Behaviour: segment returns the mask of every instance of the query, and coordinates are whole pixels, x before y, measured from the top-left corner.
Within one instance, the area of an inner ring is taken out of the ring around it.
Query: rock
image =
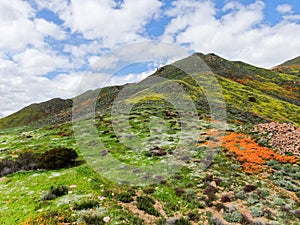
[[[215,181],[213,181],[209,184],[215,188],[217,188],[217,185]]]

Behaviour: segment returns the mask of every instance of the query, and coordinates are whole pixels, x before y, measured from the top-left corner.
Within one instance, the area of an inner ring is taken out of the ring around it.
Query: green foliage
[[[226,221],[232,223],[239,223],[242,219],[242,214],[238,211],[233,211],[235,212],[226,213],[225,212],[223,216]]]
[[[84,224],[93,225],[103,225],[105,224],[104,217],[104,210],[102,208],[98,207],[97,208],[85,210],[86,209],[81,210],[79,216],[80,214],[80,221],[84,221],[86,223]]]
[[[52,200],[58,197],[60,197],[64,195],[68,194],[68,187],[67,187],[64,185],[59,185],[55,187],[51,186],[50,190],[45,194],[41,197],[41,200]]]
[[[183,217],[182,217],[178,219],[177,219],[174,224],[177,225],[191,225],[191,224],[188,220]]]
[[[253,217],[262,217],[264,215],[264,211],[262,207],[260,206],[250,206],[250,210]]]
[[[97,200],[93,199],[87,199],[77,202],[74,203],[73,208],[75,210],[81,210],[94,208],[98,206],[99,206],[99,202]]]
[[[160,215],[156,210],[154,207],[154,203],[155,203],[153,199],[147,196],[138,196],[137,199],[137,208],[141,210],[143,210],[147,213],[151,215],[157,216],[161,216]]]
[[[132,194],[127,192],[124,192],[117,194],[116,197],[117,200],[122,202],[127,203],[132,202],[133,200]]]
[[[41,155],[38,159],[40,168],[49,169],[58,169],[66,167],[73,165],[75,165],[75,159],[77,159],[78,155],[74,149],[61,147],[59,148],[55,148],[48,151]]]

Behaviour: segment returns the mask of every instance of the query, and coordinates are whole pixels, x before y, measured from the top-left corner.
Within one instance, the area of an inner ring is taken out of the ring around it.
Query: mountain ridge
[[[239,95],[233,98],[236,92],[245,95],[246,91],[249,96],[244,96],[240,103],[250,102],[249,99],[256,101],[260,98],[284,106],[280,108],[292,108],[298,112],[300,104],[300,80],[296,73],[289,74],[277,69],[270,70],[258,67],[239,61],[230,61],[212,53],[207,54],[197,53],[192,54],[201,58],[215,75],[222,86],[224,92],[231,96],[231,100],[228,96],[226,104],[229,108],[233,108],[233,111],[238,110],[243,111],[243,108],[239,107],[236,103],[234,98],[239,99]],[[56,98],[45,102],[32,104],[4,118],[0,118],[0,129],[28,125],[41,121],[46,120],[50,123],[56,123],[70,121],[72,112],[72,103],[76,97],[72,99],[62,99]],[[114,99],[122,88],[127,85],[106,87],[101,89],[90,90],[78,96],[84,96],[88,102],[89,95],[93,95],[101,90],[97,100],[97,109],[101,110],[110,108]],[[169,79],[181,83],[187,88],[195,89],[192,81],[188,79],[187,74],[171,64],[159,68],[152,76],[156,76]],[[258,107],[252,106],[244,110],[247,113],[253,113],[260,117],[273,120],[266,113],[258,112],[264,110]],[[290,65],[291,63],[298,62],[299,57],[282,64],[276,68],[284,68],[281,66]],[[189,56],[175,63],[181,63],[187,67],[189,64]],[[197,93],[190,92],[191,95],[195,95],[195,101],[203,97]],[[299,120],[292,121],[300,124]],[[286,115],[284,120],[289,120]],[[229,88],[235,86],[231,91]],[[251,95],[255,94],[256,98]]]

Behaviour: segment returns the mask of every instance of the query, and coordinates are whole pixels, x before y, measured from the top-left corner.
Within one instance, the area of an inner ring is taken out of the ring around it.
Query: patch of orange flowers
[[[233,154],[235,158],[239,161],[244,169],[248,173],[253,173],[262,171],[266,166],[263,164],[267,161],[271,160],[275,160],[282,163],[295,163],[298,161],[296,157],[292,156],[287,156],[281,155],[266,147],[259,146],[255,140],[251,139],[244,134],[232,133],[226,135],[222,137],[217,130],[211,130],[207,132],[207,135],[213,137],[213,139],[206,142],[205,145],[210,148],[216,148],[220,146],[224,147],[228,151]],[[201,147],[201,144],[196,145]]]
[[[262,147],[258,145],[255,141],[247,137],[243,134],[232,133],[225,136],[224,137],[221,145],[226,148],[229,152],[233,153],[235,157],[242,165],[246,172],[250,173],[259,172],[266,166],[262,165],[267,161],[272,160],[276,160],[283,163],[297,163],[297,158],[293,156],[286,156],[280,155],[272,150],[266,147]]]

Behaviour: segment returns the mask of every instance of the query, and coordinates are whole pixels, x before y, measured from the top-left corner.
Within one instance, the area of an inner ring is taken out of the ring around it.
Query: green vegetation
[[[299,161],[287,162],[280,162],[280,158],[263,161],[259,172],[248,173],[237,156],[224,147],[220,147],[219,138],[223,134],[212,127],[213,119],[209,113],[209,105],[202,87],[196,85],[194,80],[174,66],[170,65],[159,69],[153,76],[168,78],[185,90],[185,94],[181,96],[185,101],[189,97],[195,101],[198,116],[183,110],[182,114],[169,102],[165,99],[166,95],[159,92],[152,86],[143,91],[142,84],[131,85],[137,91],[122,103],[133,106],[128,114],[112,116],[109,111],[115,97],[124,86],[108,87],[102,89],[98,97],[95,120],[83,119],[79,122],[83,125],[91,121],[96,130],[96,135],[104,146],[94,152],[101,158],[109,155],[127,165],[136,167],[134,174],[140,174],[143,166],[153,167],[174,157],[181,139],[191,140],[191,133],[181,130],[185,122],[180,120],[183,113],[192,121],[186,125],[199,132],[199,140],[188,142],[189,154],[181,156],[182,166],[169,176],[155,176],[157,182],[152,183],[147,180],[151,174],[145,174],[145,186],[128,186],[125,181],[119,183],[108,179],[105,169],[97,172],[88,163],[77,145],[70,119],[70,104],[65,109],[64,101],[52,115],[40,113],[40,105],[31,106],[15,114],[11,117],[0,120],[0,127],[5,128],[0,130],[0,224],[133,224],[299,224],[300,178]],[[255,124],[272,120],[282,122],[293,123],[296,127],[300,126],[299,90],[293,82],[299,82],[299,77],[254,67],[240,62],[231,62],[211,54],[207,55],[199,54],[212,69],[221,87],[226,102],[229,125],[225,134],[243,133],[254,140],[258,138],[252,129]],[[99,90],[84,93],[78,108],[79,112],[85,113],[91,103],[89,99]],[[83,130],[81,137],[87,136],[86,146],[96,146],[96,141],[88,136],[88,131]],[[201,85],[213,85],[213,81],[206,76],[199,74]],[[215,104],[222,98],[221,94],[212,89]],[[253,147],[268,147],[268,141],[260,140]],[[250,153],[239,143],[234,143],[242,153]],[[169,81],[164,81],[156,86],[161,91]],[[35,112],[34,116],[28,119],[31,109]],[[186,65],[193,66],[188,60],[182,60]],[[123,136],[129,128],[131,133]],[[116,124],[121,133],[117,133]],[[257,157],[254,162],[261,160]],[[206,147],[211,144],[211,149]]]

